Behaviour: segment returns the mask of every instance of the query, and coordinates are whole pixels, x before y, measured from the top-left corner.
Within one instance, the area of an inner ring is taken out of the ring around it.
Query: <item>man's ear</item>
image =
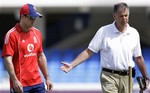
[[[112,14],[112,15],[115,20],[116,18],[115,13]]]
[[[23,16],[25,15],[20,15],[20,20]]]

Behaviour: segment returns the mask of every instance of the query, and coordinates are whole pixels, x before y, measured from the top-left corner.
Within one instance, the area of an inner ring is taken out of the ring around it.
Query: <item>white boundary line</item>
[[[101,91],[101,87],[100,83],[54,83],[53,86],[54,86],[53,89],[55,91]],[[9,90],[9,80],[8,79],[4,79],[0,84],[0,90],[7,91]],[[134,83],[133,90],[134,90],[138,91],[139,89],[139,87],[137,83],[135,85]],[[148,89],[150,92],[150,87]]]

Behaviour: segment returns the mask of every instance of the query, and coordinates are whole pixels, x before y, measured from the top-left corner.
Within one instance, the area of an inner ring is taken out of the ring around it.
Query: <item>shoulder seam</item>
[[[13,28],[9,30],[6,34],[4,44],[7,44],[9,39],[10,34],[17,29],[14,27]]]

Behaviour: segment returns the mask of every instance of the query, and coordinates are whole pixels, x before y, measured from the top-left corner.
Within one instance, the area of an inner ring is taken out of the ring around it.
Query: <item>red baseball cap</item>
[[[40,19],[43,15],[36,11],[36,8],[31,4],[25,4],[25,6],[24,4],[20,10],[20,15],[30,15],[32,17],[37,18],[35,17],[40,17]]]

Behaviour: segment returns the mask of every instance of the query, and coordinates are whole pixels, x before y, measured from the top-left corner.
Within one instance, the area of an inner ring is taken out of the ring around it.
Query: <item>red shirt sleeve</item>
[[[2,57],[9,56],[7,55],[12,56],[14,55],[15,46],[15,42],[16,42],[14,38],[11,33],[8,32],[5,37],[4,40],[3,50],[2,53]]]

